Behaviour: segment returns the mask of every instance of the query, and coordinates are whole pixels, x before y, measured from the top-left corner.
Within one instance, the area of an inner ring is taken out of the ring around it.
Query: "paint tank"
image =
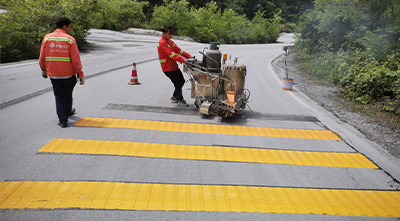
[[[215,42],[211,42],[210,45],[210,49],[205,51],[205,56],[203,56],[203,60],[202,62],[204,67],[210,72],[215,73],[219,73],[219,71],[221,68],[221,62],[222,54],[219,50],[219,43]]]
[[[224,80],[224,84],[223,82],[224,87],[224,91],[227,91],[233,89],[234,92],[235,90],[235,101],[237,101],[241,96],[242,95],[245,84],[245,78],[247,70],[246,71],[246,66],[242,65],[232,64],[225,64],[223,68],[223,77],[228,79],[230,80]]]

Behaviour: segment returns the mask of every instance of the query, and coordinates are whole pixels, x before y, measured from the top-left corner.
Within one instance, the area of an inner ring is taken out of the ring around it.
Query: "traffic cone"
[[[133,64],[133,68],[130,83],[129,81],[129,85],[139,85],[140,83],[138,81],[136,66],[136,65],[135,61]]]

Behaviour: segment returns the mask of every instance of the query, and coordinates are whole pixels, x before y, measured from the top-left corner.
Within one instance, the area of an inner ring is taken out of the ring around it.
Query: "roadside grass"
[[[352,112],[358,112],[368,116],[370,123],[374,123],[380,125],[378,126],[386,127],[393,131],[393,132],[400,133],[400,116],[397,114],[388,112],[383,110],[384,105],[383,103],[367,104],[365,105],[358,102],[349,100],[345,98],[343,94],[339,93],[337,101],[342,105],[349,108]]]

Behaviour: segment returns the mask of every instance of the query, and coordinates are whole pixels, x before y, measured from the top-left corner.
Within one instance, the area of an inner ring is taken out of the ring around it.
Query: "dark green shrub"
[[[105,29],[121,31],[132,27],[138,27],[142,26],[145,18],[143,11],[143,7],[148,5],[148,2],[141,2],[133,0],[97,0],[96,7],[92,14],[96,20],[96,26],[94,27]]]
[[[257,12],[252,21],[249,21],[244,15],[240,15],[232,9],[225,9],[222,14],[217,3],[213,1],[209,2],[203,7],[197,9],[193,8],[189,8],[189,3],[185,0],[180,1],[176,0],[164,0],[162,6],[155,6],[153,16],[151,21],[151,25],[154,29],[158,29],[168,24],[176,29],[176,34],[189,36],[200,42],[207,42],[217,41],[221,43],[237,44],[250,43],[260,43],[275,42],[279,36],[281,19],[278,12],[270,19],[265,18],[265,12],[261,11]]]
[[[232,9],[227,9],[229,10],[225,10],[217,24],[217,29],[216,33],[218,37],[218,41],[222,43],[231,44],[249,42],[250,36],[252,34],[249,34],[250,31],[248,27],[251,25],[244,15],[240,15]]]
[[[8,0],[0,2],[7,7],[7,13],[0,14],[0,31],[1,53],[1,62],[7,62],[38,58],[41,42],[44,36],[56,29],[55,22],[58,17],[64,16],[69,17],[72,21],[72,30],[70,34],[75,38],[79,47],[83,46],[87,31],[92,25],[90,16],[94,2],[90,0],[46,0],[38,1],[28,0],[24,1],[16,0]]]
[[[137,27],[141,26],[145,17],[143,13],[142,8],[149,3],[132,0],[45,0],[38,1],[32,0],[2,0],[1,4],[7,7],[7,13],[0,14],[0,22],[1,62],[6,62],[37,58],[39,54],[41,42],[44,36],[56,29],[55,22],[58,17],[65,16],[71,19],[72,23],[72,30],[70,34],[75,38],[79,48],[82,49],[85,44],[85,39],[87,32],[90,28],[105,28],[115,30],[121,30],[132,27]]]
[[[190,12],[189,3],[184,0],[180,1],[174,0],[164,0],[164,4],[160,6],[155,6],[151,22],[151,26],[153,29],[160,30],[165,25],[169,25],[175,29],[175,34],[180,35],[188,35],[192,33],[192,29],[191,25],[194,19]]]
[[[399,63],[400,35],[400,2],[393,0],[373,1],[337,1],[321,0],[315,2],[314,10],[306,11],[301,17],[299,27],[300,34],[295,44],[296,58],[302,62],[301,67],[310,74],[324,80],[335,83],[340,83],[343,88],[343,92],[346,97],[364,104],[375,103],[383,106],[385,111],[400,111],[400,96],[399,92],[400,82]]]
[[[347,75],[342,79],[341,84],[344,89],[344,93],[349,99],[356,100],[364,104],[373,103],[385,100],[390,100],[395,102],[400,102],[399,90],[400,84],[399,85],[400,79],[400,55],[398,52],[390,55],[388,57],[384,62],[380,62],[365,53],[357,51],[354,56],[352,64]]]
[[[206,4],[206,6],[198,9],[197,10],[193,9],[191,11],[193,15],[193,19],[191,21],[191,25],[194,29],[192,33],[191,32],[191,37],[197,41],[202,42],[209,42],[220,41],[220,43],[224,43],[218,37],[218,33],[223,25],[218,22],[223,23],[225,21],[220,20],[221,14],[216,3],[215,2],[211,2]]]
[[[279,31],[289,33],[293,33],[297,31],[297,24],[293,23],[285,23],[281,25],[281,30]]]

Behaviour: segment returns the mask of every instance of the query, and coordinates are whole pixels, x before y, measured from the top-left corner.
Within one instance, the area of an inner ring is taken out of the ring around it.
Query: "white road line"
[[[39,65],[38,60],[33,61],[21,62],[9,64],[4,64],[0,65],[0,69],[2,69],[14,67],[22,66],[26,65],[37,64]]]

